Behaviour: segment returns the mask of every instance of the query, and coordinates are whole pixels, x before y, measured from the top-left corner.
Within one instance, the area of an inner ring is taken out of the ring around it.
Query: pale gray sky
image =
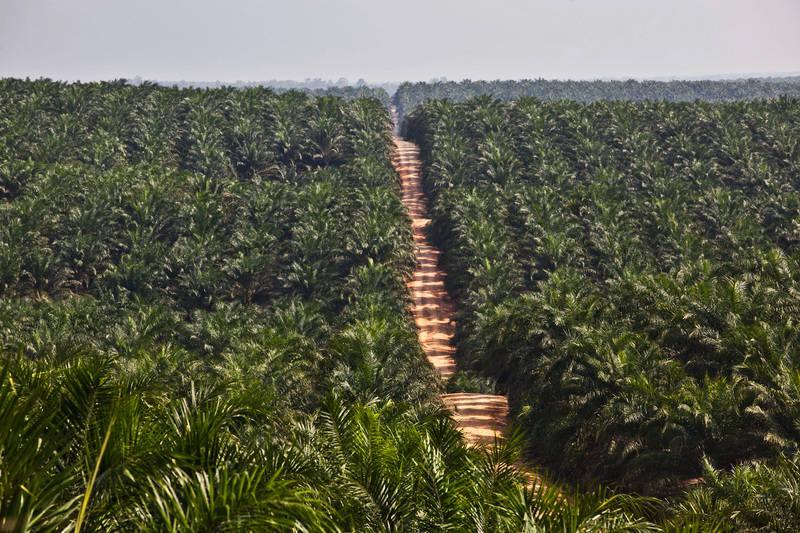
[[[427,79],[442,76],[452,79],[563,78],[695,76],[736,73],[800,72],[800,0],[411,0],[391,2],[382,0],[0,0],[0,76],[46,76],[59,79],[105,79],[137,76],[165,80],[246,80],[363,77],[370,81]]]

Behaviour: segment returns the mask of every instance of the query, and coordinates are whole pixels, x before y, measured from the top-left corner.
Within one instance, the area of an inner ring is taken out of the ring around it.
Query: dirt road
[[[455,372],[454,348],[452,344],[455,328],[453,307],[444,286],[444,274],[438,264],[440,252],[428,239],[425,228],[429,222],[426,202],[421,183],[419,153],[416,144],[396,138],[395,166],[402,179],[402,198],[412,220],[414,238],[418,255],[418,266],[409,285],[414,299],[414,314],[419,333],[420,342],[430,362],[445,380]],[[470,393],[454,393],[442,395],[443,402],[450,408],[459,427],[470,443],[489,443],[502,433],[505,427],[508,413],[508,404],[505,396]]]

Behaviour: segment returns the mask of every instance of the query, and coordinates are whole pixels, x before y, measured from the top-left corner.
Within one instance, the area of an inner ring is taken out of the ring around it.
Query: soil
[[[420,343],[429,361],[444,381],[456,372],[453,341],[455,329],[454,309],[444,285],[445,274],[439,265],[440,251],[429,240],[426,229],[429,223],[427,204],[421,184],[419,150],[415,144],[395,137],[396,152],[394,162],[402,181],[402,199],[411,219],[418,260],[418,266],[409,285],[413,298],[413,311],[418,331]],[[473,444],[490,444],[497,438],[501,438],[506,425],[508,413],[508,402],[505,396],[462,392],[442,395],[442,401],[452,412],[455,421],[467,440]]]

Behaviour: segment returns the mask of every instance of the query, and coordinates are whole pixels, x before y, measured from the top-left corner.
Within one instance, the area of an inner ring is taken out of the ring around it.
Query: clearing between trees
[[[430,221],[427,215],[427,204],[421,184],[419,150],[415,144],[395,137],[396,152],[394,163],[402,181],[402,200],[412,220],[413,234],[417,252],[418,264],[413,277],[409,284],[414,302],[413,312],[418,331],[420,343],[429,361],[444,381],[455,373],[456,367],[452,342],[455,330],[454,310],[444,285],[445,274],[438,265],[439,251],[427,237],[426,228]],[[508,404],[506,396],[460,392],[442,395],[443,402],[452,412],[456,423],[468,442],[475,444],[486,444],[501,436],[506,424],[508,412]]]

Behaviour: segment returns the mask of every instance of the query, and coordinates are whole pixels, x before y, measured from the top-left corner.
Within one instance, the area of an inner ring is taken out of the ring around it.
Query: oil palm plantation
[[[468,448],[435,397],[440,385],[425,362],[408,314],[407,280],[415,264],[410,226],[399,199],[399,179],[392,169],[389,113],[377,100],[346,100],[256,89],[187,90],[120,83],[65,84],[49,81],[0,80],[0,459],[0,529],[18,531],[306,531],[467,530],[500,531],[650,529],[657,513],[651,501],[594,492],[564,499],[553,485],[532,490],[514,467],[519,447],[511,443],[484,451]],[[478,238],[482,230],[465,228],[465,237]]]
[[[780,460],[798,452],[797,415],[791,396],[798,367],[796,337],[798,250],[792,231],[796,217],[796,149],[785,140],[788,131],[798,134],[799,102],[789,99],[722,104],[541,101],[525,98],[506,103],[479,98],[463,103],[433,101],[419,107],[406,118],[405,132],[421,146],[426,187],[433,202],[432,232],[445,250],[442,260],[460,309],[459,354],[464,364],[493,378],[509,394],[516,420],[526,430],[529,454],[566,478],[605,483],[669,497],[712,475],[735,486],[742,472],[792,469]],[[767,502],[782,489],[770,487],[765,476],[746,490]],[[791,519],[765,514],[747,524],[768,523],[776,529],[791,530]],[[728,496],[718,489],[713,506],[725,507]],[[711,498],[700,489],[691,498]]]

